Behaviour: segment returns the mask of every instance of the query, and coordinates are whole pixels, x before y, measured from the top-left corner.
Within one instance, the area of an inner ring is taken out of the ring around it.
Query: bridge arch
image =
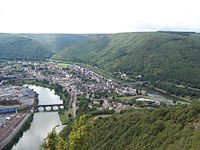
[[[45,105],[37,105],[34,110],[34,112],[36,112],[40,111],[40,110],[42,107],[44,111],[58,111],[60,109],[64,109],[64,104],[47,104]],[[57,109],[54,109],[54,107],[57,107]]]

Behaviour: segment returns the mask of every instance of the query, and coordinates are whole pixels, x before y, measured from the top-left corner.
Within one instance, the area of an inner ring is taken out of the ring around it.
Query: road
[[[72,95],[71,99],[72,101],[72,106],[73,116],[75,119],[76,115],[77,105],[76,107],[77,99],[77,91],[75,87],[72,91]]]
[[[195,91],[200,91],[200,89],[187,86],[175,84],[176,87],[181,88],[187,89]]]

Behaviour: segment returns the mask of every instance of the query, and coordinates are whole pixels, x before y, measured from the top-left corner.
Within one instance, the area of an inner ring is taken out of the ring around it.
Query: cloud
[[[168,30],[191,30],[200,31],[200,9],[198,8],[200,3],[198,0],[150,0],[94,0],[24,0],[0,0],[0,20],[1,18],[0,32],[12,32],[17,33],[21,32],[36,33],[105,33],[122,32],[145,31]]]

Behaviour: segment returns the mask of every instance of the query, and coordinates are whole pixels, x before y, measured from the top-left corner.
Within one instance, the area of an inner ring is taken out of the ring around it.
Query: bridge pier
[[[54,111],[53,106],[51,106],[51,111]]]
[[[46,107],[44,105],[43,107],[44,111],[47,111]]]
[[[46,105],[37,105],[34,110],[34,112],[36,112],[40,111],[39,108],[43,108],[44,112],[49,110],[47,110],[47,107],[50,107],[50,110],[48,111],[58,111],[53,109],[56,105],[58,108],[58,110],[62,108],[60,107],[64,107],[65,108],[64,104],[48,104]]]

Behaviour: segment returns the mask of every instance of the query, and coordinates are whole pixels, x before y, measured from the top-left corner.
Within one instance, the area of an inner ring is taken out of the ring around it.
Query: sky
[[[193,31],[200,32],[200,0],[0,0],[0,32],[9,33],[112,33],[127,32],[150,31],[166,30],[171,31]]]

